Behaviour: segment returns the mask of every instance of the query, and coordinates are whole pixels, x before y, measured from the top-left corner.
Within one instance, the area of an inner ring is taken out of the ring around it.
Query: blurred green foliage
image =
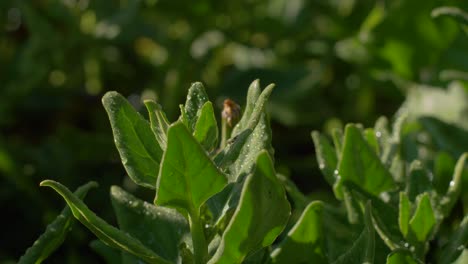
[[[358,121],[370,126],[381,115],[391,116],[399,107],[408,93],[414,102],[421,102],[415,83],[446,87],[454,80],[468,81],[468,37],[466,26],[444,15],[430,16],[433,9],[442,5],[453,5],[468,11],[468,2],[431,0],[423,1],[320,0],[316,1],[294,0],[192,1],[146,0],[93,1],[86,0],[0,0],[0,206],[6,226],[0,242],[0,262],[16,260],[64,205],[52,192],[39,191],[38,183],[45,178],[55,179],[73,188],[93,178],[103,186],[89,198],[88,205],[112,221],[107,190],[109,185],[122,183],[133,191],[142,191],[128,183],[113,143],[109,123],[99,100],[106,90],[115,90],[125,95],[139,109],[143,109],[141,101],[146,98],[156,99],[165,109],[170,120],[174,119],[191,82],[199,80],[204,83],[211,98],[216,99],[215,112],[221,112],[222,98],[231,97],[242,105],[249,82],[258,77],[265,83],[276,83],[277,87],[272,95],[269,111],[273,120],[273,137],[279,171],[292,177],[302,189],[315,195],[326,185],[317,168],[308,132],[315,129],[330,131],[345,122]],[[91,263],[101,261],[88,249],[89,233],[77,225],[65,244],[50,260],[54,263]],[[432,133],[445,133],[434,121],[428,120],[421,123]],[[468,125],[466,110],[459,120],[449,119],[459,124],[460,133],[465,133]],[[458,150],[450,149],[450,136],[447,141],[438,143],[455,158]],[[439,103],[442,113],[451,100]],[[466,83],[458,82],[459,89],[467,91]]]

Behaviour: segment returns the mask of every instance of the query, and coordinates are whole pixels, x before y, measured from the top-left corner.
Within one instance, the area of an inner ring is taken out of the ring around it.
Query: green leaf
[[[420,242],[425,242],[429,237],[432,231],[436,224],[436,219],[431,205],[430,198],[428,193],[423,193],[420,197],[414,214],[409,223],[410,229],[416,238]]]
[[[377,137],[375,132],[374,129],[370,128],[368,128],[364,130],[364,134],[366,141],[368,144],[374,151],[377,155],[378,157],[380,154],[380,150]]]
[[[424,168],[420,161],[416,160],[411,163],[410,168],[409,179],[407,185],[407,190],[408,197],[410,201],[414,202],[417,196],[423,193],[427,192],[432,191],[433,187],[427,171]]]
[[[96,215],[77,197],[64,186],[57,182],[50,180],[45,180],[40,183],[41,186],[47,186],[52,188],[62,196],[70,207],[74,216],[101,240],[107,245],[127,252],[136,256],[148,263],[170,263],[156,254],[150,249],[145,246],[137,239],[132,237],[126,233],[110,225]]]
[[[339,199],[343,198],[342,190],[341,189],[343,182],[349,181],[353,182],[371,194],[378,195],[382,192],[395,188],[395,184],[391,175],[381,162],[379,158],[364,139],[359,128],[355,125],[346,125],[344,144],[340,160],[338,165],[339,177],[334,187],[335,193]]]
[[[392,253],[388,255],[386,264],[420,264],[421,262],[417,260],[414,259],[412,254],[410,251],[404,250],[396,250],[392,252]]]
[[[179,246],[182,242],[191,243],[189,226],[187,222],[183,216],[179,214],[176,210],[152,205],[133,196],[117,186],[112,186],[110,194],[113,207],[117,217],[118,224],[121,229],[142,242],[146,246],[162,257],[175,263],[179,255]]]
[[[191,132],[195,131],[195,127],[198,119],[200,115],[200,112],[204,104],[209,101],[203,85],[203,84],[199,82],[194,82],[191,86],[188,91],[186,102],[183,111],[190,133]]]
[[[338,161],[335,149],[334,149],[327,138],[316,131],[313,131],[311,135],[314,142],[316,155],[319,168],[324,176],[326,180],[332,187],[336,180],[335,169],[336,171]]]
[[[147,99],[144,103],[147,109],[149,116],[151,128],[161,148],[165,151],[167,144],[167,131],[170,124],[162,108],[159,104],[155,102]]]
[[[375,234],[374,229],[372,224],[372,220],[371,213],[372,207],[370,201],[366,205],[364,216],[364,229],[359,237],[348,251],[337,259],[333,264],[344,264],[348,263],[352,264],[357,263],[374,263],[375,245]]]
[[[468,151],[459,158],[456,164],[452,180],[449,184],[449,187],[445,196],[441,200],[439,207],[444,216],[448,216],[459,197],[462,191],[462,177],[465,166],[466,160],[468,157]]]
[[[452,263],[466,250],[466,246],[468,243],[468,215],[466,215],[458,228],[456,229],[448,240],[448,245],[444,246],[441,252],[438,263]]]
[[[24,255],[19,259],[18,263],[22,264],[25,263],[33,263],[37,264],[42,262],[44,260],[62,244],[67,234],[75,220],[70,209],[67,205],[53,222],[48,225],[45,231],[34,243],[31,247],[27,249]],[[91,188],[97,187],[97,182],[90,182],[76,189],[74,194],[79,199],[83,199]]]
[[[261,82],[257,79],[250,84],[247,95],[247,99],[245,107],[245,109],[241,118],[237,124],[233,131],[233,135],[235,131],[237,136],[240,132],[241,131],[247,128],[248,123],[252,115],[254,109],[259,98],[261,93],[260,83]]]
[[[272,92],[275,85],[273,84],[268,85],[262,92],[259,96],[258,94],[259,88],[259,83],[254,84],[255,82],[250,86],[248,93],[247,104],[246,110],[238,124],[234,128],[232,132],[232,138],[240,134],[243,130],[248,129],[254,129],[259,121],[261,117],[264,112],[264,108],[266,103]]]
[[[255,171],[246,178],[238,206],[229,224],[223,234],[220,245],[215,254],[209,263],[241,263],[247,255],[255,252],[271,244],[281,232],[284,228],[290,215],[290,206],[283,188],[276,176],[271,158],[266,151],[262,151],[257,158],[256,167]]]
[[[434,162],[434,177],[433,184],[438,194],[441,195],[445,194],[447,191],[451,181],[456,162],[454,158],[446,152],[441,151],[437,153]]]
[[[269,155],[273,156],[274,152],[271,143],[272,138],[270,125],[268,120],[266,114],[262,114],[260,119],[257,125],[253,131],[247,139],[244,145],[240,151],[239,155],[234,162],[228,169],[230,182],[238,181],[242,181],[246,176],[254,170],[255,166],[255,162],[260,152],[264,150],[268,151]]]
[[[201,145],[208,151],[212,150],[216,146],[218,139],[218,128],[212,104],[211,102],[206,102],[203,106],[200,111],[200,115],[196,123],[195,127],[194,136]]]
[[[323,215],[323,206],[322,202],[314,201],[307,206],[301,216],[288,233],[286,237],[276,249],[271,254],[272,263],[328,263],[324,246]]]
[[[343,132],[342,128],[338,129],[333,129],[332,134],[333,143],[335,147],[335,150],[339,159],[342,152],[343,147],[343,143],[344,139]]]
[[[161,161],[163,152],[148,122],[137,112],[133,108],[127,100],[121,95],[116,92],[107,92],[102,99],[103,104],[108,114],[114,135],[114,140],[124,166],[128,174],[133,181],[139,185],[153,189],[155,189],[158,171]]]
[[[233,130],[231,140],[226,147],[215,159],[217,165],[223,168],[228,168],[228,172],[229,182],[235,182],[242,179],[254,169],[255,161],[259,153],[264,149],[268,150],[270,155],[273,155],[273,150],[271,144],[271,129],[265,111],[265,104],[269,97],[275,85],[271,84],[259,95],[248,121],[246,121],[245,130],[238,124]]]
[[[411,210],[411,205],[408,197],[405,192],[400,192],[399,207],[399,215],[398,219],[400,230],[404,237],[406,238],[408,234],[409,225]]]
[[[202,204],[209,198],[220,191],[226,186],[227,182],[226,176],[217,168],[207,155],[205,151],[187,129],[181,122],[177,122],[170,126],[168,132],[168,146],[163,158],[157,185],[157,191],[155,200],[155,204],[162,206],[167,206],[179,209],[185,210],[185,212],[198,212]]]
[[[372,203],[373,210],[372,211],[372,215],[374,227],[385,244],[392,250],[401,247],[404,240],[400,233],[398,222],[398,209],[391,204],[392,203],[387,203],[363,190],[358,186],[352,183],[348,183],[344,186],[351,191],[353,197],[363,205],[370,200]]]

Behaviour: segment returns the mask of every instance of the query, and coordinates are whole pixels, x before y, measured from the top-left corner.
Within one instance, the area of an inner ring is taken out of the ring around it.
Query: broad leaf
[[[206,102],[203,106],[200,111],[200,115],[196,123],[194,132],[194,136],[201,145],[208,151],[212,150],[216,146],[218,139],[218,128],[212,104],[211,102]]]
[[[324,243],[324,237],[325,235],[323,229],[323,204],[318,201],[314,201],[307,206],[301,216],[296,223],[288,233],[286,237],[276,249],[271,254],[272,263],[328,263]]]
[[[108,114],[112,128],[116,146],[119,152],[123,164],[128,174],[133,181],[139,185],[154,189],[156,184],[158,169],[161,162],[163,152],[148,122],[137,112],[133,108],[127,100],[121,95],[116,92],[107,92],[102,99],[103,104]]]
[[[152,205],[133,196],[117,186],[112,186],[110,196],[120,229],[141,241],[146,246],[162,257],[175,263],[180,255],[179,246],[181,242],[191,243],[189,227],[187,222],[183,216],[179,214],[176,210]]]
[[[167,130],[169,126],[169,122],[162,108],[159,104],[155,102],[147,99],[144,103],[147,109],[149,116],[151,128],[161,148],[165,151],[167,144]]]
[[[419,200],[414,214],[409,223],[410,229],[411,231],[419,242],[425,242],[429,237],[436,223],[436,219],[432,207],[428,192],[419,197],[418,196]]]
[[[45,180],[39,185],[51,187],[63,197],[71,209],[74,216],[101,240],[107,245],[127,252],[134,255],[148,263],[170,263],[142,244],[139,240],[116,228],[110,225],[96,215],[77,197],[64,186],[57,182],[50,180]]]
[[[181,122],[177,122],[170,126],[168,132],[168,146],[164,155],[160,170],[157,186],[157,191],[155,200],[155,204],[162,206],[167,206],[188,212],[197,212],[202,204],[209,198],[220,191],[226,186],[227,182],[226,176],[221,172],[218,169],[207,155],[205,151],[187,129]]]
[[[75,220],[69,207],[67,205],[53,222],[48,225],[45,231],[33,244],[18,261],[19,264],[33,263],[37,264],[42,262],[44,260],[63,243],[67,234]],[[91,188],[97,187],[97,183],[93,182],[90,182],[78,188],[74,193],[79,199],[83,199]]]
[[[195,131],[195,127],[198,119],[200,115],[200,112],[204,104],[208,101],[208,97],[205,91],[203,84],[199,82],[194,82],[189,89],[185,105],[183,109],[184,118],[187,126],[191,132]]]
[[[390,190],[394,188],[395,184],[391,175],[381,162],[375,152],[367,143],[364,139],[359,128],[354,125],[347,125],[345,132],[345,136],[343,149],[338,167],[339,177],[334,187],[335,192],[338,198],[343,198],[341,187],[344,182],[348,181],[353,182],[371,194],[378,195],[382,192]]]
[[[348,251],[337,259],[333,264],[344,264],[348,263],[352,264],[357,263],[374,263],[375,245],[375,234],[374,229],[372,224],[372,220],[371,213],[372,207],[370,202],[368,202],[365,209],[364,218],[364,229],[359,237]]]
[[[215,254],[209,263],[240,263],[244,260],[246,256],[271,244],[281,232],[284,228],[290,215],[290,206],[283,188],[276,176],[271,158],[265,150],[258,155],[255,172],[246,178],[238,206],[229,224],[223,234],[220,245]]]
[[[335,171],[336,170],[338,161],[335,149],[334,149],[327,138],[316,131],[313,131],[311,135],[314,142],[315,150],[318,164],[321,171],[325,177],[326,180],[332,187],[336,180],[336,176]]]
[[[411,252],[406,250],[396,250],[390,254],[387,258],[387,260],[386,264],[421,264],[421,262],[417,260],[415,260]]]

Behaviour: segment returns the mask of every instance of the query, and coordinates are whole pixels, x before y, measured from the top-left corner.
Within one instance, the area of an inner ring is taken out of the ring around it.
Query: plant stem
[[[228,123],[227,119],[226,118],[222,118],[221,123],[222,128],[221,135],[221,139],[220,148],[221,150],[224,149],[227,143],[227,142],[230,137],[232,132],[232,128]]]
[[[205,236],[202,224],[200,220],[199,214],[199,210],[193,210],[189,215],[189,221],[192,238],[194,252],[194,256],[195,264],[202,264],[206,263],[208,255],[208,247]]]

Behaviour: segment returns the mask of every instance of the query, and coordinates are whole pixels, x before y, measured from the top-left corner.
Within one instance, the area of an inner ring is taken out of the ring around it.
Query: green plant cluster
[[[363,230],[364,202],[356,197],[356,191],[329,172],[337,171],[342,176],[338,165],[341,155],[334,139],[345,136],[348,122],[361,122],[369,128],[380,115],[391,116],[406,99],[396,116],[401,116],[402,129],[391,129],[391,134],[400,133],[399,141],[384,158],[382,151],[387,148],[380,129],[388,122],[380,118],[374,128],[378,143],[368,141],[364,126],[356,125],[395,180],[396,190],[407,191],[400,180],[418,168],[426,172],[436,192],[428,192],[432,207],[445,199],[457,160],[467,151],[468,114],[466,108],[467,74],[467,16],[462,10],[468,10],[467,2],[453,0],[443,1],[448,7],[436,8],[441,4],[439,0],[416,1],[358,1],[246,0],[226,2],[203,0],[188,4],[179,1],[153,0],[124,1],[50,0],[28,1],[0,1],[0,23],[5,30],[0,36],[0,208],[4,216],[5,229],[0,244],[0,262],[13,263],[55,217],[61,206],[56,196],[37,187],[40,181],[47,178],[75,187],[91,179],[98,181],[100,186],[87,199],[86,204],[109,223],[117,224],[108,196],[108,185],[118,185],[140,199],[150,201],[155,192],[142,179],[139,186],[125,176],[148,168],[131,158],[125,162],[136,163],[136,170],[124,172],[111,137],[112,132],[100,105],[100,98],[109,88],[118,91],[141,113],[145,106],[139,99],[153,99],[159,103],[146,105],[150,112],[149,120],[165,120],[159,109],[164,108],[168,120],[175,120],[179,114],[178,104],[185,98],[190,81],[200,79],[206,86],[214,114],[219,120],[218,109],[225,97],[242,103],[250,81],[259,77],[264,81],[277,83],[277,87],[269,99],[268,113],[271,118],[276,173],[286,190],[292,210],[288,223],[273,245],[272,250],[282,241],[310,201],[319,200],[335,209],[359,230]],[[462,191],[450,214],[434,212],[438,220],[430,236],[426,261],[441,261],[434,248],[443,248],[466,214],[467,196]],[[61,248],[47,260],[53,263],[98,263],[99,259],[87,245],[92,235],[81,225],[75,225]],[[321,141],[333,139],[337,165],[327,165],[324,177],[318,177],[326,161],[315,162],[316,155],[310,137],[310,130],[322,130]],[[223,148],[227,140],[211,126],[206,126],[207,131],[192,134],[207,149],[212,144]],[[41,243],[49,248],[46,254],[36,248],[33,253],[46,256],[65,238],[48,231]],[[419,252],[414,257],[420,259],[426,246],[407,232],[401,245]],[[63,210],[63,219],[46,230],[69,230],[55,227],[72,227],[70,213]],[[380,198],[393,207],[400,207],[395,192]],[[409,195],[411,218],[419,203]],[[108,247],[96,240],[91,246],[108,253]],[[461,176],[462,190],[467,190],[466,176]],[[162,146],[164,138],[157,133],[156,142]],[[273,148],[266,149],[273,160]],[[351,184],[356,184],[357,178],[351,175]],[[156,179],[158,172],[147,174]],[[157,161],[146,166],[159,166]],[[378,243],[376,250],[386,246]],[[400,161],[387,159],[396,156]]]
[[[339,203],[335,205],[319,201],[311,201],[300,192],[290,180],[275,171],[271,141],[271,131],[265,109],[265,104],[273,89],[272,84],[261,91],[258,79],[249,88],[246,105],[241,118],[224,140],[220,137],[213,107],[201,83],[194,83],[189,90],[185,104],[180,106],[181,115],[177,121],[170,123],[158,102],[145,101],[149,116],[149,122],[140,115],[123,96],[115,92],[109,92],[101,99],[109,117],[120,158],[129,176],[137,184],[155,191],[154,203],[143,201],[117,186],[112,186],[110,194],[119,227],[114,227],[92,212],[78,196],[56,181],[45,180],[40,185],[51,187],[64,198],[71,210],[60,216],[32,248],[20,259],[20,263],[39,263],[59,245],[55,241],[62,241],[72,217],[77,219],[100,239],[91,245],[110,263],[135,263],[139,260],[149,263],[424,263],[429,260],[444,263],[463,262],[466,255],[464,247],[468,241],[467,194],[462,192],[462,186],[468,182],[465,164],[468,153],[463,153],[456,163],[449,154],[440,154],[434,162],[434,174],[424,165],[432,161],[419,154],[414,158],[410,153],[420,153],[430,146],[414,141],[414,133],[423,133],[416,124],[429,122],[440,130],[447,124],[434,117],[412,120],[407,109],[403,108],[390,130],[386,118],[379,119],[373,128],[364,129],[361,125],[348,124],[343,131],[335,130],[333,134],[333,144],[323,135],[316,131],[311,134],[316,147],[318,164],[326,180],[330,184]],[[465,216],[449,218],[458,200],[462,201]],[[290,217],[293,211],[300,213],[300,217]],[[224,117],[222,126],[229,125]],[[437,139],[438,135],[426,131]],[[462,107],[466,110],[468,99]],[[227,142],[223,147],[217,142]],[[87,189],[95,183],[88,183]]]

